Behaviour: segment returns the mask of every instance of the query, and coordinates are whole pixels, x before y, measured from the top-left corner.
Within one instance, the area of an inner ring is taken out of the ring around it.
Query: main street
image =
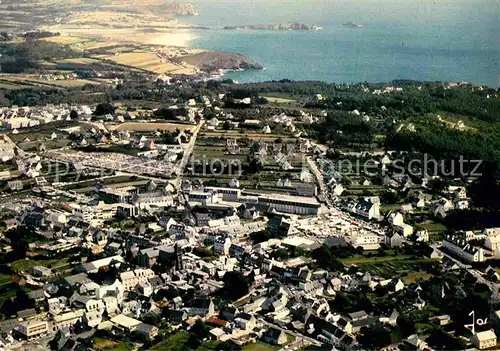
[[[197,136],[204,124],[204,119],[201,119],[199,124],[195,128],[188,144],[184,149],[183,157],[182,158],[178,165],[176,165],[176,172],[177,176],[173,183],[174,186],[179,189],[181,185],[184,173],[185,168],[193,151],[196,141]]]
[[[324,177],[318,167],[316,163],[311,157],[307,156],[306,160],[308,164],[309,167],[313,173],[317,180],[320,188],[320,193],[325,199],[328,207],[331,208],[332,206],[331,200],[325,183],[324,182]]]

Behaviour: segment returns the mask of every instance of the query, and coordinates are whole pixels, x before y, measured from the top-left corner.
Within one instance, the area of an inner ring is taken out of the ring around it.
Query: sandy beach
[[[190,41],[198,37],[192,33],[188,31],[175,31],[177,32],[163,33],[158,33],[152,34],[153,38],[146,43],[152,45],[174,46],[187,47]]]

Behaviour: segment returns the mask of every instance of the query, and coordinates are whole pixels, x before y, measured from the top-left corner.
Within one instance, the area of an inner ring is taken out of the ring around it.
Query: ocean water
[[[386,82],[397,79],[444,81],[464,81],[496,87],[500,87],[500,0],[435,0],[410,0],[388,1],[381,0],[347,1],[334,0],[316,1],[287,0],[277,1],[219,1],[213,2],[194,2],[200,12],[199,16],[182,18],[184,22],[210,27],[210,29],[193,30],[197,38],[189,42],[189,46],[241,54],[264,65],[267,69],[228,73],[226,77],[242,82],[250,82],[286,79],[299,80],[317,80],[340,83],[361,82]],[[299,22],[323,27],[321,31],[231,31],[220,29],[226,25],[261,24],[275,24]],[[341,25],[348,20],[362,24],[364,28],[348,28]]]

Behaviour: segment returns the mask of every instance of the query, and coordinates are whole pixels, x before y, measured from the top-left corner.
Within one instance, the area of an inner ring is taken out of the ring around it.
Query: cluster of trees
[[[500,150],[500,126],[493,126],[472,131],[460,131],[443,126],[437,119],[433,119],[429,117],[415,119],[416,132],[413,132],[404,130],[390,134],[387,139],[387,146],[401,150],[411,151],[415,150],[432,155],[437,159],[446,160],[456,160],[456,164],[461,156],[466,160],[483,160],[482,170],[489,166],[493,172],[498,172],[500,165],[500,156],[497,151]],[[464,171],[471,172],[476,164],[469,162],[464,165]],[[458,165],[455,169],[456,174],[460,171]]]
[[[38,60],[56,60],[81,56],[81,54],[66,46],[46,41],[32,41],[13,44],[0,44],[0,65],[3,73],[20,73],[33,71],[39,68]]]
[[[240,272],[236,271],[226,272],[223,277],[224,287],[217,292],[218,296],[223,298],[227,300],[234,301],[248,294],[250,285],[246,277]]]
[[[322,123],[313,124],[311,127],[314,132],[316,137],[321,143],[328,144],[339,145],[368,144],[372,142],[375,132],[376,131],[372,125],[366,122],[359,116],[357,116],[345,111],[331,111]]]
[[[403,119],[428,113],[438,113],[442,111],[470,116],[489,122],[500,122],[500,103],[490,96],[499,93],[494,89],[473,89],[471,85],[449,88],[440,83],[427,83],[408,81],[394,81],[393,85],[404,88],[402,91],[383,94],[372,94],[373,89],[383,89],[384,85],[360,83],[351,86],[326,85],[319,84],[314,86],[315,91],[310,95],[318,93],[325,94],[329,97],[325,100],[309,102],[305,107],[351,111],[356,109],[361,112],[399,119]],[[371,91],[365,91],[366,87]]]
[[[60,36],[60,33],[58,32],[42,31],[35,31],[31,32],[27,32],[21,36],[26,39],[24,40],[30,41],[39,39],[44,38],[52,37],[56,36]]]
[[[178,120],[179,115],[180,116],[185,116],[187,115],[187,111],[185,108],[171,109],[167,107],[162,107],[157,110],[153,112],[153,116],[157,118],[168,120]]]
[[[348,257],[350,256],[343,256],[349,254],[344,251],[344,247],[328,247],[327,245],[323,245],[312,252],[312,257],[315,261],[318,266],[324,269],[331,271],[335,271],[344,270],[344,265],[337,258]]]

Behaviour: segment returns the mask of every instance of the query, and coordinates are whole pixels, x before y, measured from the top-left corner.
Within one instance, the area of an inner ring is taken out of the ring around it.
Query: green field
[[[26,271],[38,265],[47,267],[50,266],[53,268],[66,265],[68,262],[68,258],[60,259],[38,260],[31,259],[21,259],[10,263],[10,267],[17,272]]]
[[[427,223],[421,223],[416,226],[420,227],[428,231],[429,232],[443,232],[447,230],[447,227],[444,225],[440,223],[434,222],[431,222]]]
[[[183,345],[188,341],[189,337],[189,333],[185,331],[181,331],[169,337],[165,340],[157,344],[150,348],[151,351],[157,350],[158,351],[175,351],[180,350]]]
[[[264,96],[268,101],[272,103],[276,103],[280,104],[296,102],[296,100],[286,98],[270,96]]]
[[[137,349],[137,345],[131,342],[127,341],[123,341],[119,342],[107,339],[95,337],[93,341],[94,341],[94,347],[97,351],[98,350],[129,351]]]
[[[251,343],[246,345],[243,349],[243,351],[270,351],[279,350],[281,347],[273,345],[266,344],[261,342],[254,342],[256,343]]]
[[[424,271],[423,272],[424,265],[433,263],[436,260],[428,259],[411,259],[410,256],[399,255],[397,256],[370,257],[357,256],[339,260],[348,266],[352,264],[360,267],[361,270],[367,271],[373,274],[388,278],[399,277],[409,282],[415,281],[418,278],[427,279],[431,276]]]

